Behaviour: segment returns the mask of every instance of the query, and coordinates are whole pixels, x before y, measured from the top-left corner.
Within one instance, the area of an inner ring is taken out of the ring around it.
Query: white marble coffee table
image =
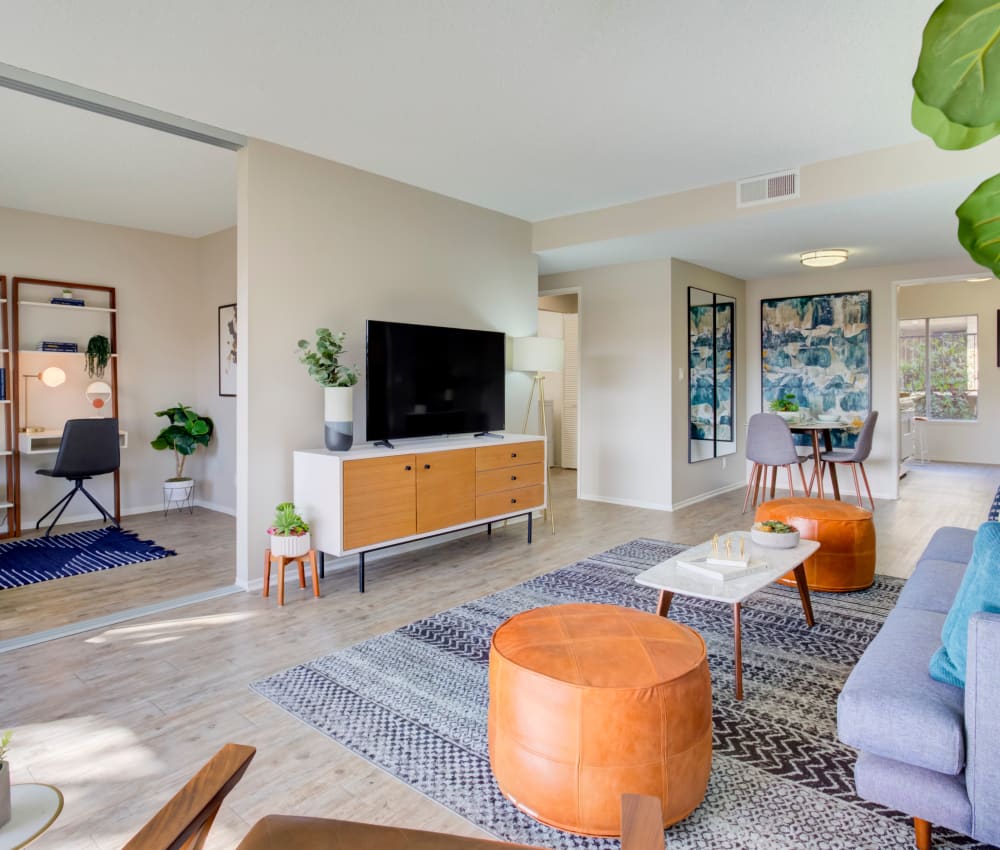
[[[751,542],[749,532],[736,531],[720,534],[720,540],[733,539],[733,551],[739,551],[738,538],[745,538],[746,552],[751,562],[766,561],[766,567],[745,576],[724,581],[707,578],[687,571],[678,567],[678,560],[690,560],[705,557],[711,548],[711,541],[700,544],[656,565],[636,576],[635,582],[661,590],[656,613],[667,617],[674,594],[731,604],[733,610],[736,699],[743,700],[741,629],[741,604],[745,599],[790,571],[794,572],[807,625],[811,628],[815,622],[803,562],[820,548],[820,542],[802,539],[796,547],[788,549],[777,549],[762,547]]]
[[[17,850],[24,847],[48,829],[61,812],[63,805],[63,796],[59,789],[51,785],[34,783],[24,783],[11,785],[11,819],[0,828],[0,850]]]

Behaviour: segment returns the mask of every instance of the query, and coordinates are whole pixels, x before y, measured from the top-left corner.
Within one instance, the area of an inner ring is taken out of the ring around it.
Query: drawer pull
[[[405,471],[410,471],[412,470],[412,466],[410,465],[406,465],[405,467]]]
[[[517,480],[517,476],[515,475],[511,475],[510,478],[511,481],[515,481]]]
[[[430,464],[424,464],[424,467],[422,467],[426,470],[428,470],[431,468]]]
[[[517,499],[515,498],[511,498],[511,504],[515,504],[517,503]]]
[[[512,451],[511,456],[512,459],[517,458],[517,453]]]

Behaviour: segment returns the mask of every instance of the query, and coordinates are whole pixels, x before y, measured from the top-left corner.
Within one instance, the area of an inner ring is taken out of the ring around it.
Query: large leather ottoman
[[[755,521],[779,520],[799,529],[802,538],[816,540],[821,543],[820,549],[803,563],[810,590],[840,592],[864,589],[873,583],[876,561],[876,535],[871,511],[849,504],[834,500],[808,498],[785,498],[765,502],[756,509]],[[788,572],[779,582],[790,586],[795,585],[794,575]]]
[[[694,630],[653,614],[611,605],[568,604],[528,610],[505,621],[493,635],[490,656],[489,747],[491,766],[501,790],[517,807],[539,821],[564,830],[591,835],[620,835],[620,794],[647,794],[661,799],[664,827],[687,817],[703,800],[711,767],[712,740],[711,687],[704,640]]]

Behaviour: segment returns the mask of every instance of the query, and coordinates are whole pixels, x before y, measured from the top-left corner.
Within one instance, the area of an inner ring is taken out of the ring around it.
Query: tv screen
[[[367,405],[367,439],[373,441],[452,434],[496,431],[504,429],[505,387],[505,335],[500,332],[484,331],[369,320],[367,326],[366,371]]]

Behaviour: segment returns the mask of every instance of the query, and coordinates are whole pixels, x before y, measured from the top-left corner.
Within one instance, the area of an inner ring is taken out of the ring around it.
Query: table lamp
[[[23,375],[24,381],[24,399],[25,421],[24,433],[36,433],[44,430],[44,428],[30,426],[29,407],[28,378],[39,379],[43,385],[52,388],[62,385],[66,380],[66,373],[59,367],[51,366],[35,374],[28,373]]]
[[[541,406],[542,435],[547,447],[547,424],[545,410],[544,381],[545,377],[543,372],[555,372],[563,370],[564,360],[564,347],[562,338],[537,337],[514,338],[512,370],[533,373],[533,382],[529,397],[522,433],[526,431],[536,387],[537,387]],[[554,534],[554,515],[550,508],[546,508]],[[547,459],[546,464],[546,480],[549,485],[549,464]],[[549,497],[548,501],[551,506],[551,487],[547,486]]]

